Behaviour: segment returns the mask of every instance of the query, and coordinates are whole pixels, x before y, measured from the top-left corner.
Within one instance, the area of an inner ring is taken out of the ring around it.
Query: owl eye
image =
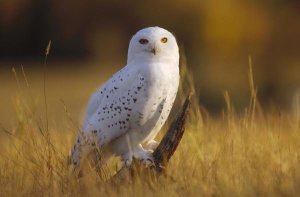
[[[141,44],[147,44],[149,41],[146,39],[140,39],[139,42]]]
[[[168,40],[165,36],[163,39],[162,37],[160,41],[163,43],[166,43]]]

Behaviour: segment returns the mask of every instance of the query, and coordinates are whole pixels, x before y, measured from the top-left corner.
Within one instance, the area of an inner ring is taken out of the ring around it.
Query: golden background
[[[228,91],[238,111],[243,111],[248,102],[250,93],[249,88],[248,75],[249,55],[252,59],[255,84],[258,86],[258,97],[264,109],[277,108],[290,111],[300,86],[300,1],[269,1],[255,1],[227,0],[223,1],[209,0],[199,1],[193,0],[181,1],[177,0],[155,1],[117,1],[93,0],[87,1],[65,0],[8,0],[0,1],[0,105],[2,125],[11,121],[13,113],[13,98],[19,90],[12,68],[14,67],[19,77],[20,86],[26,86],[22,76],[21,66],[23,66],[34,96],[38,100],[42,100],[43,94],[44,51],[48,42],[52,40],[52,47],[48,58],[46,72],[47,96],[55,117],[56,110],[61,108],[60,100],[62,100],[72,109],[75,116],[83,111],[90,95],[97,87],[125,64],[128,44],[131,37],[137,30],[149,26],[160,26],[169,30],[175,34],[182,51],[186,58],[188,68],[194,75],[197,94],[199,103],[212,114],[218,114],[225,106],[223,94]]]

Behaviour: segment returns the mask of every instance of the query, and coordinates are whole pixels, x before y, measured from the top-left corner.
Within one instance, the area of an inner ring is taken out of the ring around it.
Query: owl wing
[[[128,72],[128,68],[125,67],[113,75],[110,79],[95,92],[91,96],[87,106],[86,113],[86,119],[89,119],[89,117],[93,116],[101,104],[101,103],[104,98],[105,101],[105,95],[106,91],[111,89],[113,83],[116,83],[113,85],[117,86],[121,86],[123,84],[124,86],[124,83],[120,83],[124,81],[125,80],[121,77]],[[127,78],[126,80],[128,82],[129,82]]]
[[[138,69],[125,67],[118,72],[110,79],[96,92],[92,96],[87,107],[86,118],[83,128],[83,132],[90,132],[97,133],[98,140],[100,145],[104,145],[117,138],[128,131],[130,128],[130,122],[132,119],[138,112],[135,105],[138,99],[139,98],[144,96],[142,92],[142,87],[145,87],[145,78],[139,73]]]
[[[90,98],[89,102],[87,106],[86,113],[86,118],[90,117],[91,116],[96,112],[97,108],[101,102],[101,101],[103,97],[103,95],[99,94],[99,90],[101,91],[103,88],[104,87],[100,87],[95,93],[94,92]]]

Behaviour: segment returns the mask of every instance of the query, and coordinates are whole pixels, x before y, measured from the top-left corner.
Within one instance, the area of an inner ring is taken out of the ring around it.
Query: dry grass
[[[203,119],[200,115],[198,106],[194,103],[187,125],[186,132],[177,151],[171,160],[167,170],[168,177],[161,176],[156,180],[143,180],[138,178],[133,183],[115,186],[106,183],[95,173],[90,173],[84,178],[79,181],[69,180],[66,159],[75,135],[78,129],[78,124],[70,115],[68,107],[64,108],[62,104],[58,123],[53,120],[49,120],[49,130],[47,130],[43,110],[39,107],[42,102],[33,98],[31,93],[25,94],[22,88],[14,100],[18,120],[10,130],[2,128],[4,138],[1,142],[0,161],[0,196],[75,196],[88,195],[93,196],[98,195],[121,196],[219,196],[297,196],[300,192],[300,172],[299,168],[300,160],[300,120],[289,114],[265,112],[262,111],[256,98],[256,88],[252,79],[252,72],[250,72],[249,78],[251,94],[250,102],[243,115],[235,112],[228,93],[224,93],[227,108],[219,118],[213,118],[207,115]],[[192,79],[188,72],[184,69],[183,76],[185,82],[181,88],[179,98],[179,103],[184,96],[183,92],[190,86]],[[116,161],[112,161],[106,170],[108,176],[116,172]]]

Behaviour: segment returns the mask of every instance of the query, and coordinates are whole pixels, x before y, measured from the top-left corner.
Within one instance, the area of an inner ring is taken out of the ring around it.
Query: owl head
[[[127,63],[134,61],[153,61],[157,60],[162,61],[166,60],[167,61],[178,61],[179,57],[179,52],[177,43],[175,38],[172,33],[162,28],[158,27],[149,27],[140,30],[133,36],[130,42],[128,52],[128,56]]]

